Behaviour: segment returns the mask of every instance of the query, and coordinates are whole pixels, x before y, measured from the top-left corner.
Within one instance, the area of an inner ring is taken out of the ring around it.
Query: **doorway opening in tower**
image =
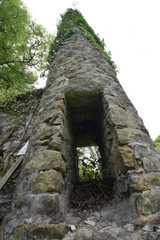
[[[94,208],[98,208],[103,206],[109,201],[113,198],[113,188],[114,180],[111,175],[111,171],[107,165],[107,161],[104,156],[103,151],[104,153],[103,132],[103,112],[101,92],[97,91],[76,91],[72,92],[66,92],[66,98],[68,113],[69,124],[71,131],[73,142],[74,161],[73,165],[77,166],[73,169],[74,173],[70,175],[75,176],[75,170],[76,172],[76,179],[72,179],[74,186],[70,199],[71,207],[81,210]]]

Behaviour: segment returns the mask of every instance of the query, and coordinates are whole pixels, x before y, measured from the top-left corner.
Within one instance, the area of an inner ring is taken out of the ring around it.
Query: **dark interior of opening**
[[[84,147],[88,146],[99,145],[100,131],[100,115],[101,117],[100,102],[101,100],[100,93],[96,91],[94,92],[90,92],[82,91],[80,92],[70,92],[66,93],[66,96],[69,113],[70,121],[71,123],[74,142],[76,147]]]
[[[73,146],[75,154],[73,161],[75,161],[77,170],[77,178],[75,182],[75,187],[72,195],[71,196],[71,202],[72,206],[80,209],[87,209],[92,205],[97,205],[105,203],[110,200],[113,196],[112,191],[114,181],[109,172],[104,174],[105,178],[103,178],[103,173],[101,179],[86,179],[86,181],[80,181],[80,177],[78,175],[78,160],[77,148],[81,147],[85,147],[98,146],[100,151],[100,155],[102,155],[103,147],[102,141],[103,137],[103,120],[102,99],[100,91],[70,91],[66,93],[67,108],[69,117],[70,124],[73,140]],[[105,169],[101,169],[102,171]],[[102,160],[105,161],[105,159]],[[104,166],[104,164],[101,165]]]

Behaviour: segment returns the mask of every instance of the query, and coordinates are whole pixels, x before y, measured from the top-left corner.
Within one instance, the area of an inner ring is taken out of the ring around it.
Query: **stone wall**
[[[0,111],[0,178],[2,178],[14,163],[18,157],[17,154],[18,152],[29,138],[32,133],[31,127],[31,123],[35,116],[36,109],[38,105],[40,96],[36,92],[40,93],[39,89],[38,91],[34,91],[25,95],[19,95],[17,102],[19,101],[21,107],[22,104],[23,109],[18,108],[24,113],[19,115],[19,112],[17,110],[17,105],[15,110],[14,106],[16,98],[5,103],[7,109],[3,109],[3,103]],[[17,182],[19,174],[21,170],[21,166],[19,166],[9,179],[5,185],[0,191],[0,210],[1,208],[0,217],[0,221],[2,221],[4,217],[11,211],[11,205],[13,196]],[[27,102],[24,104],[25,100]],[[27,96],[30,95],[30,97]]]
[[[2,226],[4,239],[10,239],[13,235],[18,239],[116,239],[158,239],[160,235],[159,219],[160,215],[160,153],[155,149],[142,120],[138,115],[135,109],[122,88],[110,66],[99,51],[81,33],[77,33],[64,42],[51,66],[46,87],[38,107],[36,116],[32,122],[32,133],[30,137],[30,147],[23,162],[12,204],[12,211],[5,219]],[[102,158],[102,166],[110,168],[112,176],[115,180],[114,189],[114,200],[104,209],[98,214],[94,213],[93,216],[87,215],[88,222],[78,220],[72,216],[69,206],[69,197],[78,178],[77,170],[76,147],[89,145],[93,143],[99,145]],[[95,220],[99,214],[99,220]]]

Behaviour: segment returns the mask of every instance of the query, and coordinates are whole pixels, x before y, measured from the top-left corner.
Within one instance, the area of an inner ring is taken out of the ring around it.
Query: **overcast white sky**
[[[153,140],[160,134],[160,111],[159,107],[160,83],[160,0],[88,0],[27,0],[23,0],[32,16],[34,20],[43,25],[50,32],[56,34],[56,26],[61,14],[65,12],[67,8],[73,7],[75,2],[78,10],[80,10],[82,14],[94,31],[99,34],[100,38],[104,38],[106,46],[106,51],[110,50],[112,54],[112,58],[115,62],[119,69],[118,78],[121,84],[140,115]]]

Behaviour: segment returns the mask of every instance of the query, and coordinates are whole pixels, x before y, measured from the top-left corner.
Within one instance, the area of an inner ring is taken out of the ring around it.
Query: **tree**
[[[47,59],[49,46],[51,41],[51,35],[49,35],[41,25],[39,25],[32,21],[30,16],[26,9],[21,0],[0,0],[0,100],[3,100],[31,88],[37,79],[36,71],[44,72],[46,68],[47,64]]]
[[[87,147],[77,148],[78,160],[79,160],[78,164],[79,170],[79,177],[81,181],[86,181],[95,179],[96,180],[100,179],[102,177],[101,164],[101,158],[98,147],[96,146],[90,146],[92,147]]]
[[[160,134],[154,141],[155,147],[158,148],[156,149],[160,151]]]

